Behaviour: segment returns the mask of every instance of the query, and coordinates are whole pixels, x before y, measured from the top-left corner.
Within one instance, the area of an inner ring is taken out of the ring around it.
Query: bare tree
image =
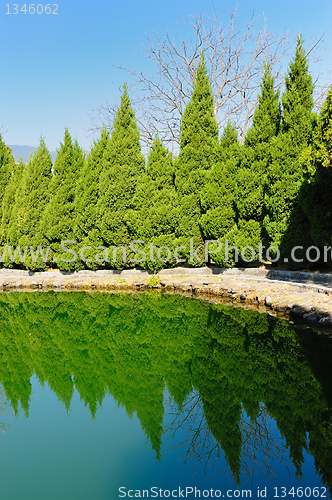
[[[226,20],[220,18],[213,7],[212,14],[185,18],[183,22],[189,27],[193,35],[190,41],[182,40],[179,34],[173,39],[169,33],[163,40],[156,32],[153,38],[147,36],[147,43],[142,52],[133,52],[138,56],[150,61],[155,70],[151,76],[142,71],[115,66],[129,74],[130,88],[143,143],[150,145],[157,131],[161,139],[174,145],[179,144],[181,118],[185,107],[193,91],[195,75],[200,53],[204,52],[214,98],[214,115],[221,129],[229,119],[238,127],[242,143],[258,100],[257,96],[261,81],[264,61],[269,61],[278,88],[282,85],[284,78],[282,70],[285,56],[289,56],[293,38],[286,32],[274,34],[267,29],[267,22],[264,16],[252,16],[248,23],[238,26],[237,21],[239,14],[238,7],[229,13]],[[100,104],[93,119],[94,126],[91,130],[95,131],[105,125],[111,129],[116,107],[108,103]],[[323,38],[312,41],[309,51],[313,53]]]

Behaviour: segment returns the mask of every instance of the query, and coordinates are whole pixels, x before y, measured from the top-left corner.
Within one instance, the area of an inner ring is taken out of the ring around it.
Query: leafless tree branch
[[[183,112],[193,90],[196,71],[200,53],[204,52],[214,98],[214,115],[221,130],[229,119],[237,126],[242,142],[250,124],[254,109],[258,101],[258,94],[264,62],[269,61],[278,88],[283,85],[284,77],[282,69],[285,61],[285,56],[290,56],[294,39],[286,32],[275,34],[268,31],[266,17],[253,15],[247,24],[238,26],[237,21],[240,14],[238,7],[223,17],[219,17],[213,6],[211,14],[185,18],[183,22],[191,28],[192,39],[184,41],[178,33],[173,39],[169,32],[164,39],[156,32],[153,37],[147,37],[147,42],[140,52],[133,51],[136,56],[151,62],[155,70],[152,75],[138,70],[114,65],[115,68],[125,71],[129,77],[131,95],[141,133],[141,141],[149,147],[157,131],[161,139],[177,150],[180,139],[180,125]],[[91,130],[95,132],[103,126],[112,127],[116,107],[108,104],[100,105],[96,111]],[[315,63],[325,33],[317,39],[310,40],[307,56]],[[326,84],[321,92],[322,96],[326,91]]]

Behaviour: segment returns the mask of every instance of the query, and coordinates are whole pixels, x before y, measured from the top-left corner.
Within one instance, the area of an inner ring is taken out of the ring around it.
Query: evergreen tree
[[[279,99],[279,91],[274,91],[274,78],[272,77],[270,65],[265,63],[260,92],[258,96],[258,104],[255,109],[253,117],[253,125],[249,130],[245,138],[245,145],[255,147],[260,143],[266,143],[270,141],[270,139],[277,136],[279,131],[281,119],[281,109]]]
[[[10,149],[5,143],[1,134],[0,135],[0,244],[2,243],[2,239],[1,234],[4,232],[1,226],[3,214],[3,203],[5,191],[8,184],[10,180],[11,174],[15,165],[15,161],[13,157]]]
[[[258,104],[254,110],[253,123],[246,136],[244,146],[241,150],[241,157],[239,166],[236,172],[235,206],[237,226],[234,230],[233,239],[240,251],[244,247],[249,245],[257,249],[253,260],[258,258],[258,246],[262,241],[262,223],[265,215],[264,208],[264,202],[267,180],[267,173],[271,159],[271,143],[279,133],[281,116],[281,112],[279,100],[279,92],[274,91],[274,81],[269,64],[265,63],[260,92],[258,98]],[[251,260],[252,256],[248,254],[247,258]]]
[[[39,146],[30,157],[29,162],[26,166],[22,178],[19,196],[17,196],[12,209],[10,221],[8,229],[8,238],[12,245],[18,245],[23,249],[32,246],[34,251],[39,246],[44,247],[46,242],[41,233],[40,223],[43,212],[49,200],[49,184],[52,177],[52,158],[42,137]],[[32,258],[31,252],[28,252],[23,266],[32,270],[40,270],[45,268],[45,263],[42,261],[40,253],[38,258],[35,263]]]
[[[314,135],[311,156],[311,164],[315,174],[303,183],[299,196],[301,206],[310,224],[310,234],[314,245],[320,248],[321,256],[320,262],[324,261],[324,246],[328,247],[332,247],[332,86],[331,86],[321,110],[317,126],[315,130]],[[329,263],[331,265],[332,258],[331,251],[328,251],[325,260],[324,264]],[[317,266],[317,262],[312,265]]]
[[[211,169],[208,173],[205,185],[201,192],[201,205],[202,215],[200,219],[200,226],[204,235],[207,240],[219,240],[224,245],[225,239],[229,239],[230,232],[236,228],[235,198],[236,186],[235,176],[239,163],[239,146],[237,130],[230,122],[228,122],[221,137],[220,145],[217,150],[217,157]],[[221,251],[213,256],[213,261],[220,266],[225,266],[234,265],[233,252],[228,263],[225,260],[224,246]],[[209,244],[209,249],[213,251],[218,249],[213,244]]]
[[[146,253],[146,260],[139,265],[145,268],[155,270],[174,265],[175,262],[172,257],[165,263],[161,262],[158,258],[156,249],[166,245],[172,252],[177,245],[177,241],[175,237],[176,221],[174,210],[175,201],[174,170],[172,155],[162,144],[157,134],[150,150],[147,163],[147,167],[138,184],[134,199],[134,203],[135,209],[130,212],[131,226],[137,240],[145,241],[145,245],[139,247]],[[166,259],[170,256],[160,254],[161,259]],[[150,249],[151,243],[155,248]],[[137,259],[141,258],[138,254]]]
[[[4,262],[4,267],[15,267],[19,262],[18,258],[16,259],[11,259],[7,250],[3,256],[4,248],[6,246],[14,247],[19,243],[15,240],[11,239],[10,231],[9,231],[12,220],[13,207],[20,201],[23,175],[26,166],[23,162],[21,156],[17,165],[14,162],[10,179],[7,185],[3,196],[2,205],[2,214],[0,238],[1,244],[1,252]]]
[[[284,132],[288,133],[290,138],[294,141],[296,145],[301,144],[307,145],[311,138],[314,121],[315,116],[312,111],[313,107],[313,92],[314,86],[312,82],[312,78],[308,71],[308,65],[305,52],[303,45],[304,41],[299,34],[297,42],[295,57],[289,66],[289,70],[285,79],[285,91],[282,96],[283,114],[282,128]]]
[[[301,244],[304,229],[307,223],[298,201],[298,194],[302,183],[308,174],[304,160],[307,156],[316,118],[312,110],[313,106],[313,100],[312,96],[313,88],[312,80],[309,73],[302,38],[298,37],[295,57],[290,65],[285,84],[286,88],[282,97],[283,111],[283,119],[281,131],[275,141],[271,141],[271,162],[268,169],[266,186],[264,227],[269,244],[280,247],[282,259],[289,259],[288,255],[292,247]],[[288,239],[285,235],[291,223],[292,212],[297,222],[292,227],[292,232],[288,231]]]
[[[189,239],[193,237],[195,246],[203,244],[203,237],[199,223],[201,215],[201,195],[202,189],[206,183],[209,172],[217,160],[218,138],[218,126],[213,113],[213,97],[205,63],[203,53],[200,58],[195,80],[195,87],[191,98],[186,107],[182,117],[180,140],[180,152],[175,164],[176,184],[178,199],[178,223],[177,234],[182,240],[185,246],[189,249]],[[193,259],[192,265],[200,265],[199,261]],[[188,250],[185,257],[189,260]]]
[[[109,133],[104,127],[99,140],[94,142],[78,181],[77,194],[75,201],[75,211],[76,211],[74,232],[76,241],[78,242],[78,247],[91,246],[92,248],[85,251],[83,255],[86,261],[82,263],[82,267],[86,267],[94,269],[100,266],[95,258],[98,253],[97,247],[102,246],[103,242],[99,232],[99,216],[97,206],[100,193],[100,179],[104,164],[103,162],[104,154],[110,142]]]
[[[104,153],[102,171],[100,181],[100,196],[98,204],[99,225],[100,233],[104,243],[108,247],[122,247],[126,250],[118,250],[109,248],[108,257],[111,267],[121,268],[135,265],[130,259],[135,258],[134,253],[130,248],[130,243],[133,239],[133,235],[130,230],[130,224],[128,220],[130,210],[134,209],[133,199],[137,185],[144,171],[145,163],[144,157],[141,152],[141,148],[139,140],[139,132],[127,89],[125,84],[121,100],[121,104],[117,112],[111,137]]]
[[[53,166],[53,176],[50,183],[50,200],[43,214],[41,224],[41,230],[52,250],[50,255],[53,259],[53,263],[60,269],[65,270],[74,270],[79,261],[73,257],[76,257],[66,249],[73,250],[73,243],[61,243],[67,240],[75,241],[73,228],[75,221],[75,198],[77,186],[77,181],[85,162],[84,153],[76,141],[73,143],[68,129],[65,129],[64,140],[57,152],[57,156]]]

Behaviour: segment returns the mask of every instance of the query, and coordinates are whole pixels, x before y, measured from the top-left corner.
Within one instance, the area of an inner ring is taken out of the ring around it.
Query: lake
[[[332,339],[308,329],[299,329],[287,322],[253,310],[211,303],[193,298],[156,292],[129,294],[66,292],[0,293],[0,498],[6,500],[77,500],[131,498],[329,498],[332,478]]]

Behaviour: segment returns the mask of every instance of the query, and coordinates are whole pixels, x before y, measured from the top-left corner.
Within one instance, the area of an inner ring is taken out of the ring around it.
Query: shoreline
[[[80,271],[71,273],[54,270],[33,273],[28,271],[5,269],[0,269],[0,291],[5,292],[41,290],[40,291],[143,291],[151,289],[162,292],[184,294],[208,300],[248,307],[309,326],[332,336],[332,275],[319,273],[309,273],[294,271],[285,271],[248,268],[234,268],[226,269],[211,267],[209,268],[185,268],[165,269],[156,274],[142,270],[118,270]]]

